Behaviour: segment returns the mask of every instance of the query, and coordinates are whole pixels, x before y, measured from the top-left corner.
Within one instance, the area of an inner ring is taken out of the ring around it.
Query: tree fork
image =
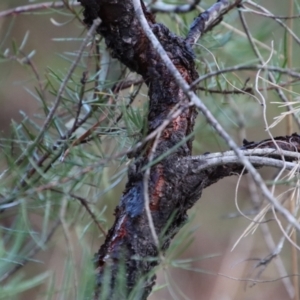
[[[169,246],[173,238],[187,220],[187,210],[191,208],[200,197],[203,189],[224,177],[243,172],[244,166],[240,163],[234,163],[223,166],[217,166],[197,171],[203,163],[203,157],[197,160],[192,158],[192,139],[188,138],[193,131],[197,112],[195,108],[190,102],[189,98],[173,79],[173,76],[147,37],[137,17],[131,0],[78,0],[84,7],[84,22],[90,27],[95,19],[100,17],[101,23],[97,30],[105,39],[107,46],[111,49],[112,55],[128,67],[142,76],[149,89],[148,134],[161,127],[158,135],[134,154],[135,161],[128,173],[128,182],[119,204],[115,210],[115,221],[104,242],[95,257],[97,272],[97,285],[95,299],[147,299],[155,282],[154,268],[161,262],[162,256]],[[236,1],[232,4],[226,0],[221,0],[195,19],[186,38],[178,37],[162,24],[156,23],[154,15],[148,12],[141,0],[142,9],[150,27],[178,71],[189,85],[199,77],[195,67],[192,46],[203,34],[221,21],[223,15],[233,8],[239,6],[241,1]],[[296,152],[300,147],[300,137],[296,134],[290,137],[279,137],[276,141],[268,140],[257,143],[245,142],[243,149],[270,148],[287,150]],[[148,190],[144,189],[144,180],[148,164],[174,147],[174,149],[169,155],[151,167],[147,181]],[[122,280],[119,276],[124,276],[125,285],[123,289],[117,288]],[[149,207],[145,207],[145,196],[149,197]],[[150,210],[152,224],[147,215],[147,209]]]

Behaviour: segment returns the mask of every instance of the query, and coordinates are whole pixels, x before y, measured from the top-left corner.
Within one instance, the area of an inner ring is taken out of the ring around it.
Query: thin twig
[[[61,84],[59,89],[53,106],[50,110],[48,115],[39,133],[35,139],[32,143],[19,158],[18,161],[22,161],[24,157],[26,157],[39,142],[42,138],[49,126],[59,105],[61,101],[61,97],[65,89],[70,78],[78,64],[80,60],[84,50],[86,46],[95,33],[96,29],[100,24],[100,20],[99,18],[94,20],[93,24],[89,30],[85,38],[80,47],[78,54],[76,58],[72,64],[67,74]]]
[[[192,45],[194,45],[205,31],[209,28],[215,25],[219,22],[221,21],[222,15],[228,12],[228,8],[230,7],[230,2],[227,0],[219,0],[218,2],[213,5],[207,10],[199,15],[193,22],[190,27],[190,29],[186,39],[186,43]]]
[[[259,60],[260,64],[264,64],[264,61],[253,39],[252,34],[251,34],[244,16],[242,12],[239,11],[240,20],[241,20],[245,33],[252,48],[254,53]],[[292,112],[294,111],[293,107],[289,102],[282,90],[280,88],[276,89],[275,89],[279,97],[287,106],[289,111]],[[268,76],[273,85],[276,86],[277,84],[276,80],[273,74],[269,72]],[[298,126],[299,129],[300,127],[300,120],[298,116],[294,113],[293,114],[294,119]]]
[[[296,42],[297,43],[300,45],[300,40],[298,36],[285,24],[279,19],[276,19],[275,17],[276,22],[286,30],[293,38]],[[249,4],[268,14],[272,14],[267,9],[254,2],[250,0],[247,0],[243,3]]]
[[[106,232],[97,219],[96,215],[95,215],[91,209],[88,204],[88,201],[82,197],[77,195],[73,193],[66,193],[60,190],[56,189],[52,189],[54,192],[66,195],[68,195],[73,198],[79,201],[84,207],[91,217],[94,222],[97,226],[100,232],[106,237],[107,233]]]
[[[93,213],[88,204],[86,200],[83,198],[79,196],[72,193],[70,193],[70,196],[78,200],[85,208],[91,217],[94,222],[97,226],[100,232],[106,237],[107,233],[106,232],[97,219],[96,215]]]
[[[276,19],[288,20],[292,19],[296,19],[300,18],[300,14],[296,15],[286,16],[282,16],[276,15],[269,13],[257,12],[259,11],[252,10],[247,7],[246,9],[240,9],[242,12],[247,13],[252,13],[269,18]]]
[[[31,58],[22,51],[19,52],[24,56],[25,60],[23,60],[24,65],[25,64],[28,64],[31,68],[38,82],[40,90],[42,94],[43,99],[45,100],[44,89],[44,88],[41,77],[36,66],[33,62]]]
[[[264,238],[264,240],[273,258],[278,258],[274,262],[277,268],[279,275],[282,277],[289,275],[288,274],[285,267],[280,255],[274,255],[276,246],[269,228],[268,220],[262,221],[262,217],[257,220],[254,219],[250,221],[257,224],[260,224],[260,228]],[[257,215],[256,213],[259,209],[262,203],[262,202],[258,193],[258,190],[252,178],[249,174],[245,174],[246,179],[250,196],[254,207],[254,213]],[[245,127],[245,123],[237,105],[232,105],[233,110],[236,111],[237,117],[239,121],[239,142],[241,145],[246,136]],[[282,281],[291,299],[294,294],[294,290],[291,279],[286,277],[282,279]],[[235,200],[236,206],[239,212],[239,216],[240,215],[246,216],[240,209],[238,205],[237,192],[236,188]],[[240,176],[238,181],[240,183]]]
[[[239,90],[219,90],[202,87],[197,87],[197,91],[198,90],[213,94],[221,94],[225,95],[230,94],[243,94],[247,93],[252,94],[254,93],[253,89],[251,86],[247,87],[245,86]],[[286,86],[293,85],[291,84],[299,82],[299,79],[295,79],[279,84],[274,85],[273,82],[271,86],[269,86],[257,89],[260,91],[271,90],[277,90],[278,88],[282,88]]]
[[[35,4],[20,6],[10,9],[0,12],[0,18],[12,15],[16,15],[22,13],[30,13],[36,11],[52,8],[64,8],[66,4],[62,1],[50,1],[52,2],[47,2]],[[81,4],[76,1],[77,0],[73,0],[68,2],[69,6],[80,6]]]
[[[253,70],[257,71],[259,70],[272,71],[288,75],[295,78],[300,79],[300,73],[287,69],[273,66],[261,65],[249,65],[241,64],[243,65],[238,65],[214,71],[211,72],[201,76],[191,84],[191,87],[193,87],[197,84],[209,78],[214,77],[221,74],[233,72],[237,71],[250,70],[248,71]]]
[[[161,13],[186,13],[191,11],[195,9],[200,2],[202,0],[194,0],[194,2],[190,4],[184,4],[180,5],[172,4],[168,4],[161,1],[157,1],[155,4],[149,5],[150,11],[154,13],[160,12]]]
[[[285,287],[291,299],[295,294],[293,286],[289,277],[288,276],[286,269],[282,260],[280,256],[278,255],[276,260],[274,260],[274,262],[277,268],[279,275],[283,278],[282,280]],[[271,254],[275,253],[276,246],[270,231],[268,224],[264,223],[266,224],[261,224],[260,228],[264,237],[264,239]]]

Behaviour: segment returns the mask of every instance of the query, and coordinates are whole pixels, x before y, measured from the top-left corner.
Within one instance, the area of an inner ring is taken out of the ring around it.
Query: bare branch
[[[277,18],[275,18],[276,22],[282,27],[292,36],[296,43],[298,43],[300,46],[300,40],[298,36],[285,24],[279,19]],[[245,4],[249,4],[259,9],[265,13],[270,14],[268,15],[272,14],[265,8],[254,2],[250,0],[246,0],[245,3]]]
[[[52,8],[64,8],[66,4],[62,1],[50,1],[48,2],[40,3],[21,6],[20,6],[7,10],[0,12],[0,18],[12,15],[15,15],[23,13],[30,13],[36,11]],[[70,1],[69,2],[69,6],[75,6],[73,7],[80,6],[80,4],[76,0],[72,0]]]
[[[224,165],[229,166],[232,164],[240,164],[240,160],[238,159],[234,153],[234,156],[223,153],[223,155],[219,157],[209,158],[201,156],[196,159],[195,158],[191,158],[192,161],[198,163],[202,162],[201,165],[194,169],[193,170],[194,173],[199,173],[203,171],[207,170],[213,167],[220,166]],[[298,163],[286,162],[274,158],[262,157],[254,155],[249,155],[248,159],[251,163],[257,167],[267,166],[287,170],[292,170],[299,171],[300,167]],[[241,152],[246,156],[244,151]],[[264,152],[265,148],[262,152]],[[300,158],[300,156],[297,157]]]
[[[192,83],[191,87],[193,87],[197,84],[203,81],[212,77],[214,77],[221,74],[245,70],[254,70],[256,71],[261,70],[278,72],[279,73],[288,75],[295,78],[300,79],[300,73],[299,73],[295,71],[283,68],[271,66],[263,65],[246,65],[242,64],[244,65],[238,65],[214,71],[206,74],[200,77],[195,81]]]
[[[190,4],[177,5],[164,3],[162,1],[158,1],[156,2],[152,5],[150,5],[150,10],[154,13],[158,12],[161,13],[186,13],[195,9],[198,4],[199,4],[201,0],[194,0],[194,2]]]
[[[41,140],[49,126],[60,103],[62,95],[65,89],[70,78],[77,66],[80,60],[84,50],[86,46],[90,40],[94,35],[95,32],[97,28],[101,22],[100,19],[95,19],[93,23],[93,25],[89,30],[86,36],[81,45],[78,53],[76,58],[72,64],[67,74],[64,78],[61,84],[56,97],[54,104],[50,110],[43,125],[40,130],[39,134],[37,135],[35,139],[27,149],[21,156],[18,160],[19,161],[20,161],[30,153],[31,151],[35,146]]]
[[[230,2],[227,0],[220,0],[212,6],[206,11],[200,14],[193,22],[190,27],[190,30],[187,36],[186,41],[188,44],[192,45],[196,44],[198,40],[204,32],[208,30],[219,23],[222,19],[223,15],[228,12],[228,8],[230,7]]]

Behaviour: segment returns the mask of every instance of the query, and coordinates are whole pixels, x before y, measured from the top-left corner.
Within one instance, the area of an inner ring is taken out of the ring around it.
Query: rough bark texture
[[[189,100],[175,82],[172,76],[145,35],[136,17],[131,0],[79,0],[84,7],[84,22],[90,26],[95,18],[100,17],[102,22],[97,31],[103,36],[114,57],[118,58],[125,65],[142,76],[149,88],[149,98],[148,133],[152,132],[165,120],[172,109],[177,105],[183,109],[181,114],[171,122],[163,131],[159,139],[154,158],[159,156],[180,142],[192,132],[197,113],[194,107],[188,107]],[[128,182],[119,204],[115,211],[115,221],[107,236],[106,240],[96,255],[97,277],[97,290],[96,297],[114,299],[146,299],[150,293],[155,282],[154,267],[159,263],[158,250],[152,237],[144,207],[143,168],[148,163],[153,141],[136,153],[136,160],[128,175]],[[191,208],[200,197],[203,189],[224,177],[241,171],[242,167],[238,165],[222,166],[200,173],[193,172],[196,166],[187,159],[191,154],[192,146],[191,139],[180,146],[171,154],[151,168],[149,183],[149,190],[150,208],[156,232],[160,239],[162,253],[168,248],[173,237],[185,223],[187,219],[187,210]],[[198,77],[191,50],[184,39],[173,34],[164,25],[156,23],[153,15],[147,12],[143,4],[143,9],[149,24],[176,67],[187,82],[191,83]],[[125,284],[123,289],[116,289],[117,282],[121,282],[120,276],[124,276]],[[244,148],[250,148],[259,147],[259,144],[245,142]],[[299,140],[299,136],[280,138],[290,143],[290,138]],[[273,145],[272,141],[268,141],[268,146]],[[104,296],[104,286],[108,287]],[[125,270],[121,271],[122,265]]]

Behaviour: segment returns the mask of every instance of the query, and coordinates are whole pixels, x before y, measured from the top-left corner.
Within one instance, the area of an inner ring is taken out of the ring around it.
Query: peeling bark
[[[190,160],[192,148],[192,139],[188,139],[165,158],[151,168],[148,191],[150,202],[150,209],[156,232],[160,240],[160,249],[158,250],[151,233],[144,205],[144,190],[143,186],[144,168],[149,162],[153,141],[149,142],[135,153],[136,160],[128,175],[128,181],[120,202],[115,211],[115,221],[107,236],[105,242],[99,250],[95,258],[97,269],[97,289],[95,298],[106,299],[146,299],[150,293],[155,282],[154,268],[159,264],[159,251],[164,253],[168,248],[172,239],[185,223],[187,219],[187,210],[191,208],[200,197],[203,189],[208,186],[227,176],[241,172],[243,168],[240,164],[217,167],[198,173],[194,171],[201,161]],[[189,105],[189,100],[185,94],[172,79],[172,76],[145,35],[136,17],[131,0],[79,0],[84,7],[84,22],[90,26],[95,18],[99,17],[102,21],[97,32],[103,36],[114,57],[118,59],[129,68],[142,76],[149,89],[148,93],[149,97],[148,134],[158,128],[176,106],[182,109],[180,115],[173,119],[160,135],[155,152],[154,159],[184,140],[193,130],[197,113],[195,108]],[[194,42],[198,38],[198,34],[190,33],[187,40],[175,35],[163,25],[156,23],[154,15],[148,13],[142,1],[143,11],[152,30],[187,83],[191,83],[199,77],[195,67],[192,50],[189,42]],[[300,140],[298,134],[291,137],[281,137],[277,139],[280,147],[295,150],[293,143],[298,147]],[[268,140],[258,143],[252,143],[246,141],[242,149],[252,149],[256,147],[275,147],[273,141]],[[124,290],[116,287],[120,279],[118,274],[123,274],[125,282]],[[197,22],[208,22],[210,16],[206,14],[196,18]],[[222,8],[229,1],[219,1],[218,8]],[[205,26],[200,27],[200,34],[204,32]],[[240,1],[236,1],[230,8],[238,5]],[[218,23],[221,19],[217,19],[210,26]]]

